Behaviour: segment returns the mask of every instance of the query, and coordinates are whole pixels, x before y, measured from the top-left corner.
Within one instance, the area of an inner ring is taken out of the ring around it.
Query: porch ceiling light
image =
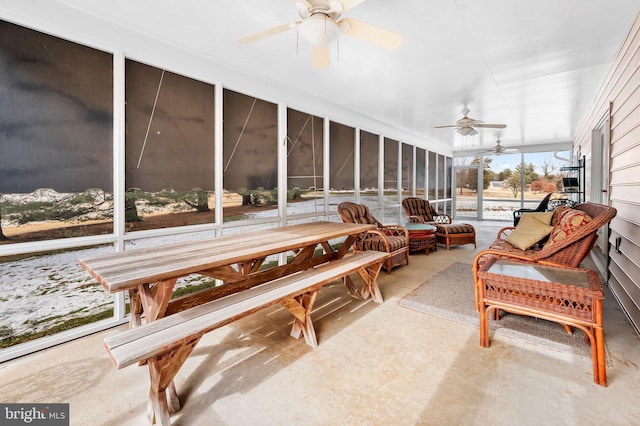
[[[302,37],[314,46],[324,46],[338,39],[341,33],[339,26],[336,22],[324,13],[315,13],[303,21],[299,26],[298,30]]]
[[[472,136],[477,134],[478,132],[472,127],[462,127],[457,130],[459,134],[463,135],[464,136]]]

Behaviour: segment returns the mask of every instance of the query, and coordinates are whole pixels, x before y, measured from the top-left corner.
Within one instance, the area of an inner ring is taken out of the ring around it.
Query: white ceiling
[[[135,31],[257,77],[278,87],[285,86],[310,98],[319,98],[353,111],[425,141],[447,144],[453,151],[493,146],[498,135],[507,147],[572,141],[640,7],[639,0],[539,0],[533,1],[499,0],[367,0],[343,15],[397,32],[405,35],[405,42],[398,50],[388,51],[343,34],[339,43],[339,57],[335,43],[331,48],[331,66],[321,70],[313,70],[310,46],[301,41],[298,47],[295,29],[246,45],[237,43],[237,38],[299,19],[296,6],[288,0],[52,0],[37,2],[39,8],[74,10]],[[470,109],[470,116],[487,122],[508,124],[505,130],[481,130],[477,136],[464,138],[451,129],[433,129],[435,125],[454,124],[465,105]]]

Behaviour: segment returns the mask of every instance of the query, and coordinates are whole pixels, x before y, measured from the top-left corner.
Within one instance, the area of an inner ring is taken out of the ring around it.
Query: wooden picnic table
[[[129,291],[131,310],[130,329],[143,331],[141,319],[143,313],[147,324],[155,324],[174,318],[171,314],[182,311],[192,316],[205,318],[207,314],[201,315],[197,309],[203,307],[217,315],[211,303],[223,302],[228,305],[229,297],[241,296],[236,313],[229,318],[238,318],[278,300],[295,316],[291,335],[297,338],[303,333],[307,344],[313,347],[318,346],[310,315],[319,288],[328,280],[322,274],[326,266],[343,267],[346,255],[360,234],[376,227],[374,225],[333,222],[315,222],[249,232],[227,236],[132,250],[79,260],[80,264],[110,293]],[[174,350],[175,341],[167,346],[169,352],[149,359],[151,386],[147,415],[152,423],[159,419],[159,424],[168,425],[170,413],[178,411],[180,406],[173,378],[203,333],[230,321],[212,319],[211,327],[198,327],[185,323],[183,328],[197,329],[190,339],[175,338],[182,343]],[[372,261],[360,258],[360,267],[352,267],[365,282],[360,292],[345,272],[334,272],[336,277],[340,276],[353,296],[364,299],[370,296],[375,302],[382,303],[382,298],[376,282],[384,257],[380,252]],[[275,291],[283,279],[300,277],[303,288],[305,276],[312,269],[317,280],[308,285],[311,293],[299,294],[293,298],[277,295],[262,299],[259,293],[255,296],[247,296],[247,290],[259,286],[264,287],[272,283]],[[191,274],[199,274],[219,279],[223,284],[172,300],[172,295],[177,279]],[[262,269],[265,260],[269,255],[292,252],[294,256],[285,264]],[[330,241],[346,237],[337,250],[330,245]],[[155,331],[146,327],[140,338]],[[116,348],[120,343],[120,336],[113,336]],[[109,338],[104,340],[109,351],[112,343]],[[125,339],[139,338],[129,333]],[[366,258],[366,253],[360,253],[358,256]]]
[[[125,251],[78,260],[80,264],[110,293],[128,291],[130,296],[131,326],[141,325],[140,318],[143,313],[147,322],[288,275],[301,271],[326,262],[344,257],[359,234],[373,228],[373,225],[322,221],[261,230],[220,237]],[[191,274],[199,274],[218,279],[224,284],[173,300],[171,298],[177,279]],[[284,265],[260,269],[268,256],[292,251],[294,257]],[[359,294],[349,281],[348,286],[351,293],[365,298],[369,296],[366,288]],[[337,251],[332,248],[329,241],[347,237]],[[325,249],[321,255],[313,255],[319,247]]]

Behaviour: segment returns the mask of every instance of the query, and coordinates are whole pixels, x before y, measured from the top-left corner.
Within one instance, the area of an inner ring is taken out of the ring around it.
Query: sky
[[[525,153],[525,164],[534,163],[536,173],[541,174],[543,173],[542,166],[545,161],[550,163],[552,166],[552,170],[554,173],[558,173],[560,167],[570,165],[568,161],[563,161],[555,157],[553,152],[543,152],[539,153]],[[520,163],[520,153],[494,156],[492,161],[491,170],[498,172],[502,171],[507,168],[514,170],[516,166]],[[569,159],[569,152],[567,151],[557,152],[557,156],[562,158]]]
[[[549,162],[552,166],[552,173],[558,173],[560,167],[570,165],[572,163],[556,158],[559,157],[568,160],[570,159],[570,151],[560,151],[554,154],[554,152],[547,152],[525,153],[525,164],[533,163],[535,167],[535,172],[539,174],[543,174],[542,166],[545,161]],[[507,169],[514,170],[521,160],[521,153],[510,153],[491,157],[492,161],[490,167],[491,170],[497,173]],[[460,159],[454,164],[464,164]],[[466,164],[469,164],[470,160],[466,159]]]

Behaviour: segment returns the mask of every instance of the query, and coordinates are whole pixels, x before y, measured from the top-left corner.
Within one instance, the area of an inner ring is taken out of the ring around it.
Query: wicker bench
[[[550,223],[553,228],[551,235],[557,235],[557,238],[550,238],[544,245],[537,244],[525,250],[515,247],[506,240],[509,233],[513,231],[515,227],[505,227],[498,231],[497,239],[490,244],[489,248],[478,253],[474,259],[473,266],[475,297],[476,304],[478,304],[478,272],[482,265],[490,259],[495,257],[506,260],[529,263],[557,266],[578,267],[582,261],[590,252],[595,244],[599,228],[608,224],[615,217],[617,212],[616,208],[590,202],[586,202],[571,208],[562,206],[554,210],[552,219]],[[588,215],[588,220],[584,216],[579,226],[575,226],[575,219],[581,215]]]
[[[280,303],[296,317],[290,334],[297,339],[303,333],[307,343],[315,347],[317,343],[310,315],[317,294],[321,287],[333,281],[342,278],[352,294],[366,299],[370,294],[375,302],[382,303],[382,297],[375,281],[388,254],[375,251],[364,251],[291,275],[215,300],[128,330],[105,339],[105,346],[113,362],[118,369],[146,360],[150,372],[151,382],[147,415],[152,424],[156,421],[162,425],[170,425],[170,412],[178,411],[180,406],[173,383],[174,378],[202,336],[206,333],[269,306]],[[348,276],[356,271],[364,280],[363,288],[358,291]]]

